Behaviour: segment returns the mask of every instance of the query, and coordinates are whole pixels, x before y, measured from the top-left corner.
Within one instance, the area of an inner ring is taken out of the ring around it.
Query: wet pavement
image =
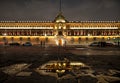
[[[97,47],[53,47],[49,46],[44,48],[39,46],[25,47],[21,46],[19,47],[15,46],[15,47],[6,46],[4,47],[0,47],[0,83],[26,83],[24,82],[33,83],[51,83],[49,82],[56,83],[99,83],[112,83],[119,82],[120,80],[120,48],[114,47],[99,48]],[[42,65],[50,61],[55,60],[64,60],[62,59],[67,58],[71,61],[78,61],[83,63],[86,64],[91,67],[91,70],[81,71],[74,71],[78,73],[77,74],[76,76],[69,74],[64,75],[63,77],[57,78],[53,76],[45,75],[43,75],[37,72],[36,69],[37,68]]]

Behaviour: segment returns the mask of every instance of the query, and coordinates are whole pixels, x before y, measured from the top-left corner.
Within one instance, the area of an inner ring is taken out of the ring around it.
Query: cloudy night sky
[[[10,20],[15,21],[28,21],[26,20],[33,21],[53,21],[57,14],[58,14],[59,10],[59,0],[0,0],[0,21],[5,21],[3,20],[12,21]],[[89,20],[96,21],[120,21],[120,0],[62,0],[62,10],[63,14],[69,22],[70,21],[91,21]]]

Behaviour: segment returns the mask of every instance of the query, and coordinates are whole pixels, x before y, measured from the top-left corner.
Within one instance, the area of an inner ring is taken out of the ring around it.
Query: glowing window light
[[[65,25],[63,28],[64,29],[66,29]]]
[[[0,27],[0,29],[53,29],[53,27]]]
[[[85,64],[78,62],[73,62],[71,63],[70,64],[70,65],[74,65],[85,66]]]
[[[55,40],[57,47],[59,44],[58,40]]]
[[[118,27],[70,27],[70,29],[118,29]]]
[[[7,36],[7,33],[4,33],[3,36]]]
[[[46,32],[45,35],[46,36],[47,36]]]

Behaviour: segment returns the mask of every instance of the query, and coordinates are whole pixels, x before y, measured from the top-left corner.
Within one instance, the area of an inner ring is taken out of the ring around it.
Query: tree
[[[39,38],[37,36],[36,40],[36,43],[39,43]]]
[[[88,43],[88,39],[89,40],[87,36],[86,38],[86,43]]]
[[[5,38],[7,37],[3,37],[4,44],[7,45],[8,43],[7,39]]]
[[[46,37],[45,40],[46,43],[48,43],[48,37]]]
[[[12,44],[14,41],[14,37],[11,37]]]
[[[22,44],[23,38],[21,36],[19,39],[21,44]]]

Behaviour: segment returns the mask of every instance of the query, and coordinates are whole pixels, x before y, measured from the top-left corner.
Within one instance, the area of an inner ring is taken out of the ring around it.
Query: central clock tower
[[[66,28],[67,30],[66,25],[67,20],[65,18],[62,14],[63,13],[59,13],[55,19],[54,21],[55,25],[54,28],[55,36],[66,36]]]
[[[55,17],[54,24],[55,22],[54,28],[55,40],[56,44],[60,46],[64,46],[66,43],[66,38],[65,38],[67,34],[66,33],[67,29],[66,24],[67,20],[65,18],[62,14],[61,12]]]

